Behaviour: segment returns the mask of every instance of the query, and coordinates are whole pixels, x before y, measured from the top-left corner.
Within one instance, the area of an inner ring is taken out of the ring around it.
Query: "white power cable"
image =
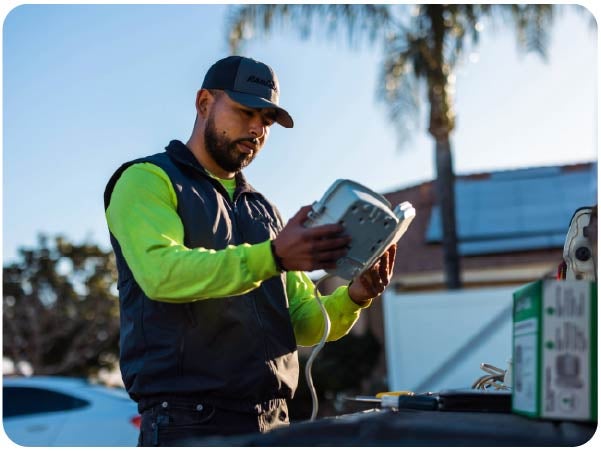
[[[315,297],[320,307],[324,320],[324,331],[320,341],[313,350],[305,366],[305,375],[312,399],[312,412],[310,422],[316,419],[318,408],[318,401],[316,391],[313,382],[311,372],[312,365],[314,360],[325,344],[331,328],[331,323],[329,317],[321,299],[318,289],[318,286],[333,275],[327,274],[318,280],[318,281],[315,285],[314,291]]]
[[[489,374],[480,377],[476,380],[472,386],[472,388],[486,390],[493,387],[497,390],[508,390],[509,386],[505,382],[505,378],[507,371],[486,363],[481,363],[480,367],[484,371]]]

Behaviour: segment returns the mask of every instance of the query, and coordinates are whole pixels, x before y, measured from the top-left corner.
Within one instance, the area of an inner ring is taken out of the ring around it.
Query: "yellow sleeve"
[[[287,292],[289,301],[291,318],[297,343],[301,346],[311,346],[317,344],[321,339],[324,329],[324,322],[322,313],[314,294],[314,284],[306,273],[298,271],[287,272]],[[347,334],[358,319],[362,309],[371,305],[371,301],[362,306],[355,304],[349,296],[347,286],[338,287],[331,295],[321,297],[331,322],[331,328],[327,340],[332,341],[336,340]]]
[[[202,248],[187,248],[183,243],[185,230],[177,212],[177,198],[167,174],[157,166],[149,163],[139,163],[125,170],[115,185],[106,214],[109,229],[120,245],[123,255],[137,282],[148,297],[154,300],[178,303],[243,294],[256,288],[265,280],[278,274],[268,241],[254,245],[246,244],[231,246],[219,251]]]

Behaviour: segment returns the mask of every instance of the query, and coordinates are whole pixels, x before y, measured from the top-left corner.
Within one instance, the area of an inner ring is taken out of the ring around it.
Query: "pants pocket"
[[[213,406],[201,404],[193,405],[180,405],[166,402],[142,414],[142,421],[140,439],[141,446],[190,446],[203,437],[210,435],[214,433],[213,419],[215,415],[215,410]]]
[[[200,426],[210,423],[215,414],[215,409],[212,405],[199,404],[192,406],[182,406],[174,404],[160,410],[160,416],[163,416],[163,421],[158,424],[165,425],[172,429],[184,428]]]

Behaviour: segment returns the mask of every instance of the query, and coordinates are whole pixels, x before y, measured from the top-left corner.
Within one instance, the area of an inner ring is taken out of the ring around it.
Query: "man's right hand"
[[[311,206],[304,206],[289,221],[273,241],[274,252],[286,270],[297,270],[308,271],[335,268],[337,260],[347,254],[347,247],[352,239],[348,236],[343,235],[344,228],[338,224],[331,224],[308,228],[302,225],[308,218]]]

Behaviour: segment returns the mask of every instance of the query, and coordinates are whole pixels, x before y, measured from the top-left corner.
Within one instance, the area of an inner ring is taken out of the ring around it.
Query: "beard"
[[[249,141],[253,139],[246,138],[232,141],[224,135],[219,135],[215,127],[213,115],[208,118],[204,134],[206,150],[216,163],[225,171],[237,173],[243,168],[249,165],[254,159],[259,150],[254,151],[250,154],[241,153],[237,148],[237,144],[244,141]]]

